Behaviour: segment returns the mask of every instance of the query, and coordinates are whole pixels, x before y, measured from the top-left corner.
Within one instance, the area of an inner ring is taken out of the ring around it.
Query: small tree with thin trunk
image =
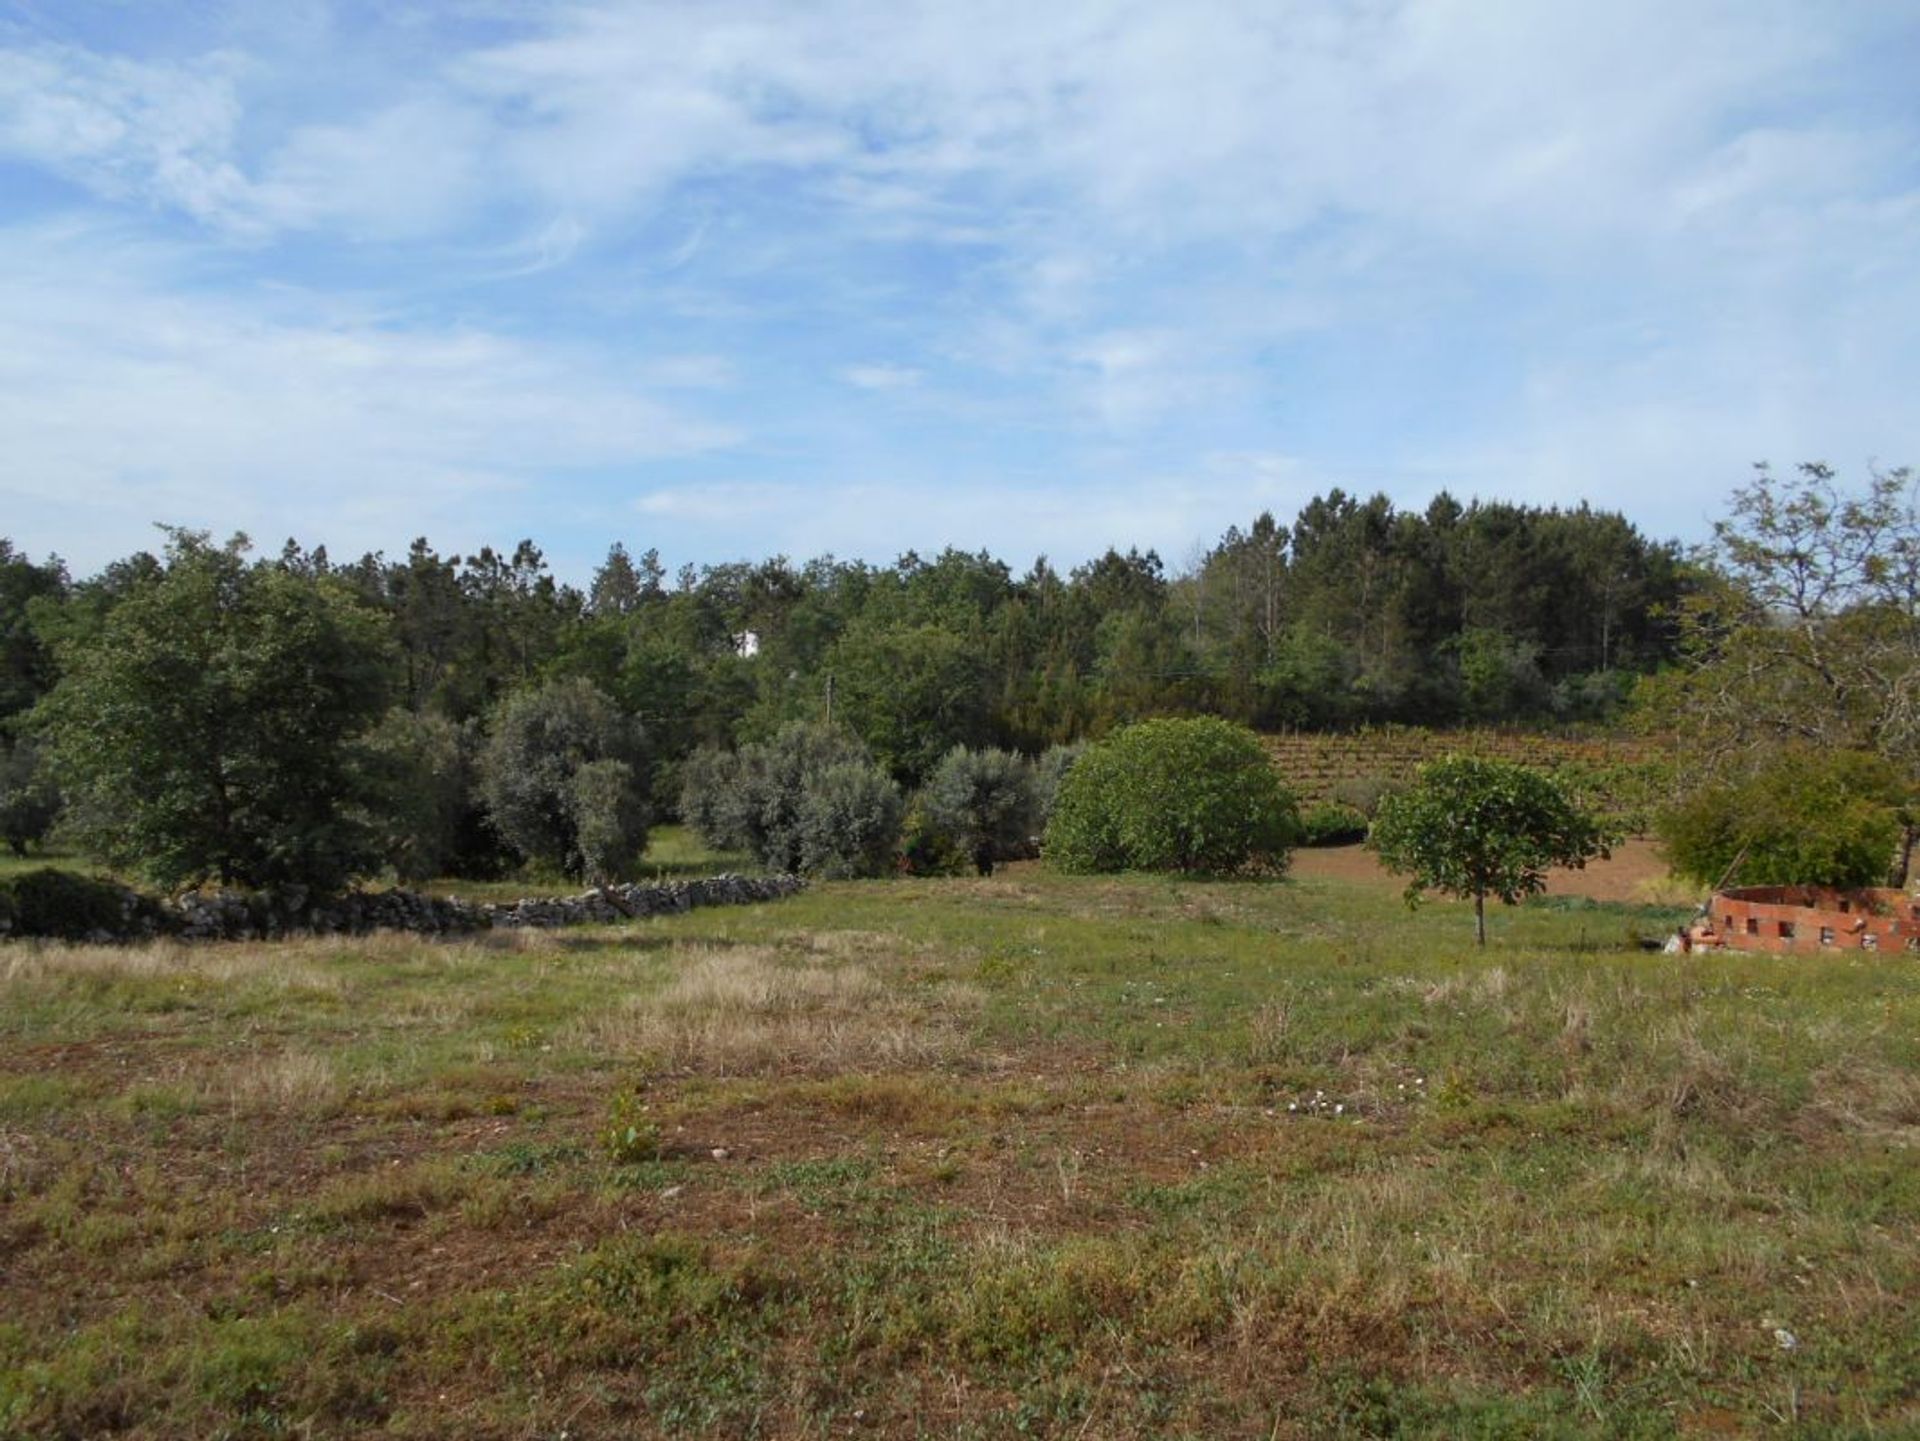
[[[1546,872],[1555,866],[1582,867],[1589,858],[1608,855],[1609,838],[1595,819],[1575,804],[1552,778],[1528,767],[1494,760],[1455,756],[1422,767],[1415,785],[1382,801],[1367,841],[1390,870],[1409,877],[1406,900],[1415,905],[1425,891],[1436,890],[1474,902],[1477,944],[1486,944],[1485,903],[1489,894],[1510,905],[1544,889]]]

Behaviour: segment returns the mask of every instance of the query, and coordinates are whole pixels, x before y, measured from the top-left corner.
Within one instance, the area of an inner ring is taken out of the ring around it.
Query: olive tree
[[[890,866],[898,839],[903,808],[899,790],[855,736],[840,728],[798,722],[787,725],[769,740],[748,744],[735,751],[704,750],[691,757],[685,766],[681,814],[715,848],[745,850],[769,871],[839,875],[880,874]]]
[[[601,885],[630,876],[645,846],[647,833],[646,805],[636,770],[627,761],[611,758],[587,762],[573,773],[568,797],[575,826],[575,843],[580,875],[591,883]]]
[[[1042,833],[1051,819],[1060,786],[1087,748],[1084,742],[1051,745],[1033,761],[1031,770],[1036,814],[1035,825]]]
[[[929,779],[922,799],[932,823],[949,838],[954,848],[971,860],[980,876],[990,875],[996,862],[1018,857],[1029,845],[1038,825],[1038,808],[1032,764],[1016,753],[997,749],[972,750],[958,745],[946,754]]]
[[[601,882],[627,875],[646,843],[645,739],[641,728],[587,680],[571,677],[514,695],[499,707],[481,763],[481,790],[498,833],[525,855],[573,877]]]
[[[1405,898],[1411,906],[1429,889],[1473,901],[1477,944],[1486,944],[1485,902],[1489,894],[1510,905],[1544,889],[1547,870],[1559,866],[1582,867],[1589,858],[1607,855],[1608,839],[1597,821],[1579,807],[1549,775],[1518,764],[1468,756],[1454,756],[1422,766],[1413,785],[1381,800],[1367,841],[1390,870],[1409,877]]]
[[[796,826],[800,849],[796,869],[802,873],[830,878],[884,875],[892,866],[896,854],[904,806],[898,786],[874,763],[855,761],[834,765],[807,777]]]

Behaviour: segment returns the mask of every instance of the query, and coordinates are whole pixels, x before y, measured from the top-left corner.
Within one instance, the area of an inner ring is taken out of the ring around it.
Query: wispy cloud
[[[836,551],[941,524],[1015,544],[1113,482],[1142,528],[1250,510],[1261,493],[1220,454],[1290,456],[1295,477],[1367,479],[1415,502],[1444,477],[1457,489],[1627,505],[1654,528],[1689,527],[1754,454],[1908,458],[1920,443],[1908,400],[1920,374],[1920,296],[1908,239],[1920,200],[1920,136],[1900,59],[1920,44],[1920,20],[1872,0],[1805,8],[1634,0],[1585,9],[1512,0],[1240,0],[939,3],[572,0],[537,6],[218,12],[178,25],[0,32],[0,156],[46,180],[0,248],[24,269],[0,285],[8,341],[48,359],[9,401],[51,489],[220,482],[262,514],[290,502],[242,478],[278,431],[320,488],[368,474],[367,505],[496,487],[498,513],[537,529],[536,477],[586,515],[600,496],[665,496],[649,519],[706,545],[704,510],[733,495],[732,550],[792,546],[810,520],[775,531],[787,495],[857,496],[812,510],[848,527]],[[733,442],[740,459],[732,492],[632,473]],[[68,225],[97,248],[106,234],[141,237],[147,259],[117,276],[57,251]],[[848,473],[897,478],[855,492]]]
[[[892,364],[878,363],[848,366],[839,373],[848,384],[863,390],[878,391],[909,389],[921,385],[925,374],[917,368]]]
[[[234,79],[244,63],[239,56],[217,52],[199,57],[195,64],[148,63],[55,44],[0,51],[0,154],[52,172],[105,198],[171,206],[207,222],[223,223],[244,206],[248,184],[231,157],[242,116]]]
[[[659,391],[717,378],[697,357],[671,358],[654,367],[580,346],[526,341],[475,327],[396,328],[367,307],[283,291],[265,306],[195,292],[177,253],[82,230],[0,232],[0,427],[10,439],[3,508],[14,518],[37,511],[36,537],[94,561],[148,540],[150,522],[164,521],[377,548],[425,529],[464,544],[534,527],[548,490],[578,476],[710,452],[733,443],[731,430],[659,398]]]

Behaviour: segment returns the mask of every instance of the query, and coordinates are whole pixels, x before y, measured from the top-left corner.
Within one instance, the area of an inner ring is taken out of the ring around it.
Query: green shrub
[[[602,1152],[616,1165],[630,1165],[658,1159],[661,1148],[661,1132],[658,1122],[649,1114],[644,1090],[637,1086],[615,1092],[609,1103],[606,1121],[601,1134]]]
[[[1100,873],[1126,870],[1131,858],[1121,834],[1121,811],[1125,802],[1126,776],[1122,756],[1108,744],[1091,747],[1083,754],[1059,788],[1043,841],[1043,855],[1055,868],[1076,873]]]
[[[902,827],[899,848],[901,863],[908,874],[919,876],[951,875],[961,873],[965,863],[950,832],[934,821],[927,808],[923,794],[917,794],[907,807]]]
[[[1368,822],[1374,817],[1382,801],[1388,796],[1405,787],[1385,776],[1369,775],[1338,780],[1329,788],[1328,801],[1358,811]]]
[[[1335,802],[1319,802],[1304,808],[1300,818],[1300,844],[1309,847],[1343,845],[1365,840],[1368,830],[1368,817],[1357,808]]]
[[[1221,874],[1243,869],[1282,870],[1298,832],[1297,810],[1252,731],[1212,717],[1148,721],[1126,728],[1088,750],[1063,781],[1044,843],[1049,862],[1070,872],[1101,872],[1131,869]]]
[[[904,806],[898,789],[853,735],[841,729],[793,722],[766,742],[749,744],[732,753],[708,750],[696,754],[687,761],[680,812],[710,846],[750,852],[765,870],[840,876],[883,874],[892,868]]]
[[[13,878],[8,886],[15,935],[77,941],[87,939],[96,932],[118,933],[125,924],[128,892],[116,884],[49,867],[27,871]]]
[[[1872,754],[1794,746],[1764,757],[1746,774],[1699,788],[1660,814],[1655,827],[1674,870],[1705,885],[1714,885],[1734,867],[1729,885],[1809,884],[1848,887],[1886,884],[1899,846],[1910,795],[1898,772],[1886,761]]]
[[[801,873],[829,878],[884,875],[892,868],[901,826],[903,803],[899,789],[885,773],[871,763],[847,762],[826,769],[808,778],[799,815],[800,855],[798,869]]]
[[[588,681],[573,677],[512,697],[498,711],[481,765],[482,788],[490,816],[502,836],[527,856],[579,878],[598,868],[597,879],[619,879],[644,849],[646,836],[644,736],[639,726]],[[602,762],[617,762],[619,770],[600,768],[585,782],[579,773]],[[590,830],[595,854],[590,858],[583,848],[583,829]]]
[[[933,823],[950,835],[955,851],[973,864],[980,875],[990,874],[995,863],[1028,855],[1037,826],[1038,809],[1031,763],[1017,753],[996,749],[971,750],[957,745],[940,761],[926,787],[925,803]]]

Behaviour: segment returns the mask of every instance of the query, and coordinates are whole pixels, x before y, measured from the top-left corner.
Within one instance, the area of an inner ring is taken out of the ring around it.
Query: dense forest
[[[1037,750],[1153,714],[1208,713],[1269,730],[1378,723],[1598,721],[1614,713],[1633,677],[1670,658],[1672,614],[1689,581],[1676,545],[1648,540],[1618,514],[1436,499],[1423,513],[1397,511],[1383,495],[1363,500],[1336,491],[1307,503],[1289,528],[1268,515],[1228,532],[1184,573],[1172,576],[1156,553],[1113,550],[1062,575],[1043,558],[1022,576],[987,554],[904,555],[890,565],[778,558],[665,571],[656,553],[614,546],[583,592],[555,578],[535,544],[442,557],[423,537],[401,559],[373,553],[343,564],[293,542],[256,563],[351,595],[386,621],[394,704],[482,725],[505,696],[540,679],[585,677],[646,728],[659,801],[672,804],[675,764],[697,747],[767,737],[788,719],[832,717],[851,727],[901,782],[916,783],[953,743]],[[58,655],[164,570],[165,559],[141,552],[76,582],[57,560],[34,562],[0,539],[0,725],[12,729],[58,678]]]

